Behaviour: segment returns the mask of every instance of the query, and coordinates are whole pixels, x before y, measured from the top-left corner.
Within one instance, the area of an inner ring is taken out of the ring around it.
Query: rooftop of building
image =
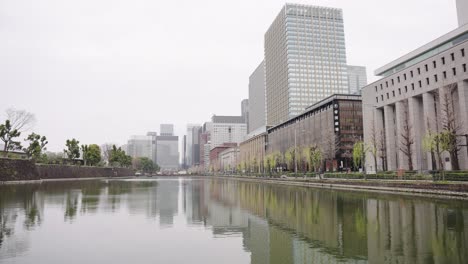
[[[468,24],[465,24],[436,39],[409,53],[375,70],[374,74],[377,76],[388,76],[418,63],[453,47],[459,44],[468,40]]]
[[[362,101],[362,97],[361,95],[351,94],[334,94],[308,107],[300,114],[287,120],[287,121],[281,123],[275,126],[268,128],[269,132],[294,121],[301,118],[309,113],[321,108],[336,100],[349,101]]]
[[[228,124],[237,123],[241,123],[239,124],[245,123],[245,120],[243,116],[221,116],[213,115],[212,120],[213,123],[230,123]]]

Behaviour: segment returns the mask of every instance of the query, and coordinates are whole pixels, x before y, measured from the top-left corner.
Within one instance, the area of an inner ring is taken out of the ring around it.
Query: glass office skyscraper
[[[342,9],[292,4],[286,4],[276,18],[265,35],[265,71],[266,91],[267,125],[273,126],[285,121],[303,112],[305,108],[333,94],[340,93],[348,93],[346,55],[344,31]]]

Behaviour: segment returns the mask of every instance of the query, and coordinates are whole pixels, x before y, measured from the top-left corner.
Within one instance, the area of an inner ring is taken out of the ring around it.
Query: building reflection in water
[[[430,199],[406,196],[323,190],[230,180],[203,179],[163,180],[125,180],[46,182],[38,184],[0,186],[0,258],[28,251],[31,246],[29,239],[30,232],[40,228],[49,208],[61,208],[65,222],[75,223],[80,217],[101,214],[116,214],[124,212],[158,222],[161,228],[174,228],[174,218],[180,216],[188,227],[202,228],[210,231],[215,239],[241,238],[245,252],[250,252],[251,263],[468,263],[468,209],[464,201]],[[177,211],[180,203],[181,212]]]

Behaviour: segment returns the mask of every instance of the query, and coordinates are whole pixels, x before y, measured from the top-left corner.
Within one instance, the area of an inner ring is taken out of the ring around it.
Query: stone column
[[[388,105],[384,106],[384,121],[386,138],[387,162],[388,170],[396,170],[397,168],[396,152],[395,143],[396,138],[395,137],[395,124],[394,120],[395,116],[394,111],[394,106],[392,105]]]
[[[427,163],[423,153],[422,144],[422,140],[425,133],[423,116],[421,99],[419,98],[412,97],[408,99],[409,122],[411,126],[411,135],[414,141],[413,148],[413,164],[415,170],[422,170],[427,169]]]
[[[424,129],[426,134],[429,130],[436,134],[436,127],[435,123],[437,120],[435,113],[434,102],[435,104],[434,99],[432,95],[428,93],[424,93],[423,96],[423,115]],[[427,158],[426,158],[428,166],[426,167],[430,170],[434,170],[438,168],[433,168],[431,153],[427,152],[429,153],[426,153]]]
[[[460,110],[458,114],[459,118],[462,128],[459,134],[468,134],[468,81],[462,81],[457,83],[458,89],[458,94],[459,108]],[[468,164],[467,147],[462,147],[459,155],[460,167],[463,171],[468,169]],[[468,145],[468,142],[466,142],[466,138],[463,138],[461,141],[463,145]]]
[[[395,103],[395,126],[396,130],[395,137],[395,145],[397,161],[397,169],[403,169],[408,170],[408,159],[401,149],[406,147],[402,144],[403,139],[401,135],[405,133],[404,128],[406,115],[404,102],[400,101]]]

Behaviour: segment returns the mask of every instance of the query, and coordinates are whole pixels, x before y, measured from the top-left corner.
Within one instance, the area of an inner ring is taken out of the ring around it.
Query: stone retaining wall
[[[121,177],[134,175],[133,170],[124,168],[113,168],[93,167],[77,166],[61,165],[35,164],[29,160],[0,159],[0,181],[17,181],[32,180],[49,179],[72,178],[88,178],[111,177]]]

